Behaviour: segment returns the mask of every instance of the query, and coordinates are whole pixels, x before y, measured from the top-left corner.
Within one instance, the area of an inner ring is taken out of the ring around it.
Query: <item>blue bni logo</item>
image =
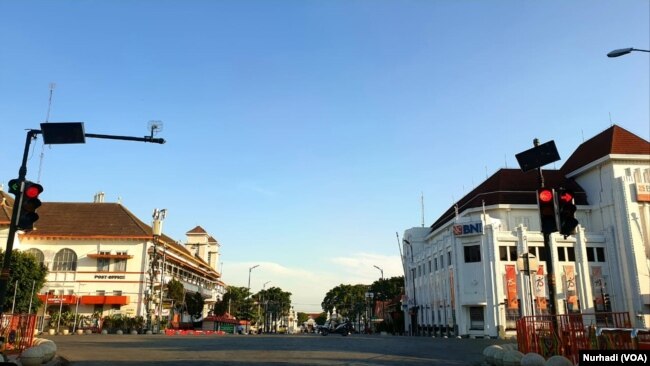
[[[466,235],[481,234],[483,233],[482,226],[482,222],[476,222],[478,223],[462,224],[458,224],[453,226],[453,231],[454,235],[459,236]]]

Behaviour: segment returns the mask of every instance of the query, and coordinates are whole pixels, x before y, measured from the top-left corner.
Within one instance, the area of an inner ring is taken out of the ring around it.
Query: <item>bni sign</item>
[[[453,226],[453,232],[455,236],[460,236],[475,235],[482,234],[483,232],[482,222],[476,222],[478,223],[461,224],[457,224]]]

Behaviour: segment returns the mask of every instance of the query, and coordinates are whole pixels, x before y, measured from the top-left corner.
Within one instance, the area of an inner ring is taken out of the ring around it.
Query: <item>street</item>
[[[114,365],[263,365],[270,364],[305,365],[479,365],[483,359],[482,351],[487,346],[505,341],[489,339],[452,339],[367,335],[353,335],[345,337],[337,335],[324,336],[311,334],[307,335],[254,335],[194,336],[134,335],[75,335],[46,337],[58,345],[58,355],[69,361],[71,365],[89,366]]]

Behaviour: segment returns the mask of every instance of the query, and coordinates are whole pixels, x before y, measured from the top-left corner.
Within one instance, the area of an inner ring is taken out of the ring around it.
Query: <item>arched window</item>
[[[42,251],[38,249],[34,248],[31,248],[27,250],[26,249],[25,253],[34,256],[37,263],[43,264],[44,262],[44,255]]]
[[[52,268],[52,271],[75,271],[77,266],[77,257],[74,251],[66,248],[61,250],[55,255]]]

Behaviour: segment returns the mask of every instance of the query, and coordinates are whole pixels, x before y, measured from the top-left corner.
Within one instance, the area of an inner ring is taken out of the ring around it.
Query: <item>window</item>
[[[107,272],[109,271],[110,259],[108,258],[98,258],[97,261],[97,271],[100,272]]]
[[[595,262],[595,248],[592,248],[588,247],[587,249],[586,247],[587,257],[588,262]]]
[[[105,296],[105,290],[97,290],[96,293],[97,296]]]
[[[61,250],[56,254],[54,258],[52,270],[55,271],[75,271],[77,266],[77,257],[74,251],[66,248]]]
[[[603,247],[598,247],[596,248],[597,260],[599,262],[605,262],[605,251]]]
[[[515,246],[509,246],[510,261],[516,261],[518,258],[517,251],[517,247]]]
[[[126,272],[126,266],[127,260],[125,259],[116,259],[114,263],[114,271],[117,272]]]
[[[536,247],[538,256],[537,254],[538,261],[546,261],[547,259],[546,251],[545,251],[544,247]]]
[[[453,265],[452,264],[452,260],[451,251],[449,251],[448,253],[447,251],[448,265],[449,266]]]
[[[501,261],[507,261],[508,259],[508,251],[507,246],[499,246],[499,256]]]
[[[438,269],[438,260],[436,257],[434,260],[434,270],[437,271]]]
[[[120,290],[114,290],[113,292],[113,296],[122,296],[122,291]]]
[[[432,271],[432,264],[431,260],[428,261],[428,265],[429,273],[433,272]]]
[[[468,246],[464,246],[464,258],[466,263],[479,262],[481,261],[480,245],[472,245]]]
[[[561,261],[566,261],[566,258],[565,247],[559,247],[557,248],[558,260]]]
[[[575,248],[573,247],[567,247],[567,253],[568,261],[575,262]]]
[[[444,256],[442,255],[440,255],[440,266],[442,270],[444,267]]]
[[[483,307],[477,306],[472,306],[474,307],[469,307],[470,319],[470,330],[484,330],[484,314]]]
[[[43,264],[44,262],[44,255],[42,251],[38,249],[34,248],[31,248],[24,252],[26,253],[33,256],[36,260],[37,263]]]

